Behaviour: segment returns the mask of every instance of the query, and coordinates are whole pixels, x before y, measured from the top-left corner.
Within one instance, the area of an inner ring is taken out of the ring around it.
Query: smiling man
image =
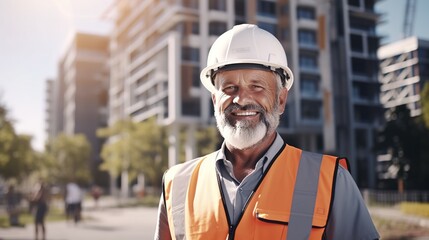
[[[285,52],[280,42],[273,35],[255,25],[244,24],[236,26],[219,37],[210,49],[206,66],[201,73],[201,82],[211,92],[218,129],[224,139],[222,147],[214,153],[172,167],[165,173],[155,239],[290,239],[294,240],[307,239],[378,239],[379,237],[357,187],[348,171],[347,161],[343,158],[307,152],[287,144],[276,131],[279,124],[279,119],[285,108],[288,92],[293,83],[293,75],[288,66]]]

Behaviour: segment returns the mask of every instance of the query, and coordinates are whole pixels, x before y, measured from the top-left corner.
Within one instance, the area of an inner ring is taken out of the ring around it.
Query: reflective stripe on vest
[[[287,239],[309,239],[310,232],[312,227],[314,209],[318,188],[319,174],[323,156],[319,154],[302,151],[301,160],[299,166],[293,196],[290,219],[289,219]]]
[[[164,180],[165,187],[164,192],[171,234],[173,239],[197,239],[226,239],[230,233],[230,239],[321,239],[327,223],[331,204],[334,180],[340,159],[330,156],[304,152],[288,145],[271,164],[250,199],[237,226],[233,226],[232,232],[229,228],[226,211],[222,203],[222,195],[217,182],[215,166],[216,153],[207,156],[172,168],[166,174]]]

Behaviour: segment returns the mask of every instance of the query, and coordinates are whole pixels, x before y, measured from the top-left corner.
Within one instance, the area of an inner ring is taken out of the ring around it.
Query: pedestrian
[[[99,199],[100,198],[102,194],[102,190],[99,186],[95,185],[91,188],[91,195],[94,201],[94,208],[97,209],[98,209],[98,205]]]
[[[46,239],[46,235],[45,218],[48,211],[48,203],[49,193],[45,183],[41,182],[39,188],[36,193],[33,197],[31,201],[34,209],[35,229],[35,239],[37,240],[39,236],[39,228],[41,231],[41,239],[44,240]]]
[[[66,204],[66,217],[68,221],[71,217],[76,225],[80,220],[81,218],[82,200],[82,192],[80,188],[77,183],[73,180],[66,184],[65,202]]]
[[[284,111],[288,93],[293,83],[293,74],[288,66],[285,52],[280,42],[270,33],[254,25],[242,24],[234,27],[219,37],[212,46],[208,54],[207,67],[203,69],[200,76],[203,84],[211,93],[218,130],[225,140],[217,152],[172,167],[165,173],[163,181],[163,192],[160,201],[155,239],[290,239],[294,240],[307,239],[378,239],[379,235],[374,226],[357,186],[349,173],[346,159],[304,151],[286,143],[277,131],[280,116]]]
[[[9,219],[9,222],[10,226],[15,226],[22,227],[23,225],[19,222],[20,206],[21,199],[20,195],[16,192],[15,187],[13,184],[9,185],[8,190],[6,194],[6,206]]]

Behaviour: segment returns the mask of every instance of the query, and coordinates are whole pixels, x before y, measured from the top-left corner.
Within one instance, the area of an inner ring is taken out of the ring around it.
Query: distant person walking
[[[10,226],[22,226],[19,222],[19,215],[20,207],[19,209],[20,202],[20,198],[19,194],[15,191],[15,189],[14,185],[10,185],[7,192],[6,197],[7,211],[9,218],[9,222]]]
[[[94,206],[97,210],[98,208],[98,201],[102,194],[102,190],[99,186],[95,185],[94,185],[91,190],[91,194],[94,201]]]
[[[67,184],[66,189],[65,197],[66,209],[66,215],[67,219],[73,218],[75,224],[79,222],[81,218],[82,198],[82,193],[80,187],[73,181],[72,181]]]
[[[41,229],[42,240],[46,239],[45,217],[48,211],[48,203],[49,193],[45,184],[41,183],[39,188],[38,190],[31,200],[32,204],[32,205],[35,209],[34,208],[35,226],[35,239],[37,240],[39,235],[39,229]]]

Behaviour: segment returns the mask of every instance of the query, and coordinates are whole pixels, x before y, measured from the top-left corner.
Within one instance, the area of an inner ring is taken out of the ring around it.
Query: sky
[[[57,75],[57,63],[75,31],[100,34],[108,34],[111,28],[112,20],[102,19],[102,15],[114,0],[0,0],[0,102],[8,107],[9,115],[14,121],[14,127],[18,133],[32,135],[33,139],[32,143],[34,148],[38,150],[43,150],[46,134],[45,117],[46,79],[54,79]],[[382,22],[376,30],[382,37],[382,44],[393,42],[402,38],[402,25],[406,0],[386,0],[377,2],[376,11],[382,13]],[[429,40],[429,28],[424,25],[429,23],[429,0],[417,0],[417,5],[413,33],[418,37]]]

